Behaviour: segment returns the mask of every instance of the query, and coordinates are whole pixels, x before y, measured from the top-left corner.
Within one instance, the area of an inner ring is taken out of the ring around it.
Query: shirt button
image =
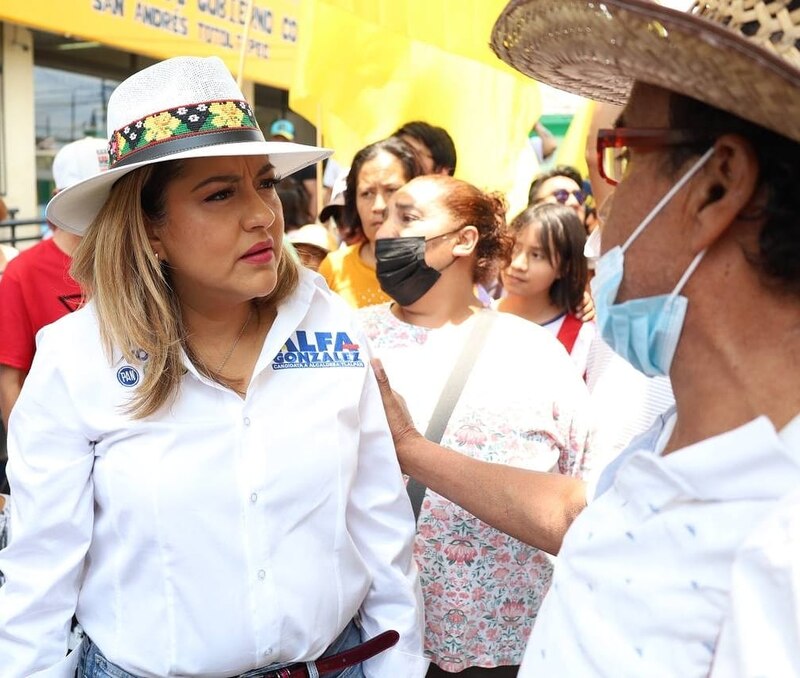
[[[266,573],[263,569],[258,571],[258,577],[260,580],[264,580],[266,576]]]
[[[245,426],[249,426],[251,422],[249,417],[244,417],[243,421]]]
[[[265,657],[269,656],[273,654],[273,648],[271,647],[269,647],[265,649],[263,654],[264,654]]]
[[[250,495],[250,500],[253,504],[254,503],[256,502],[258,497],[257,492],[256,494],[255,492]]]

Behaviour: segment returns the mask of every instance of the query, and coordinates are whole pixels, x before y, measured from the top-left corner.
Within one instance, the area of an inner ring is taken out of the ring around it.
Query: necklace
[[[220,374],[235,350],[243,335],[253,315],[253,308],[251,307],[250,311],[236,338],[217,369],[215,374]]]

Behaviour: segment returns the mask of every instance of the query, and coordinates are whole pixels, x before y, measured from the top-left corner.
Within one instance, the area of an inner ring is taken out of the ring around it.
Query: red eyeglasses
[[[597,141],[598,167],[602,178],[612,185],[618,184],[624,176],[630,157],[629,148],[638,148],[655,150],[663,147],[684,145],[696,143],[704,140],[695,132],[688,130],[652,128],[617,128],[598,130]]]

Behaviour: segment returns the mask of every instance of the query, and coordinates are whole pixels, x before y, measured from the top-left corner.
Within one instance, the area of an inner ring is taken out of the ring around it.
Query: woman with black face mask
[[[511,242],[506,232],[503,200],[450,176],[425,176],[414,179],[392,195],[385,221],[376,233],[375,250],[379,283],[394,301],[358,311],[375,356],[380,358],[394,388],[405,397],[416,427],[446,447],[483,460],[580,477],[587,465],[589,420],[587,390],[561,344],[546,330],[519,317],[486,309],[474,295],[474,284],[483,282],[509,261]],[[433,660],[428,676],[515,676],[541,600],[548,587],[553,566],[543,553],[497,531],[450,502],[412,481],[408,487],[418,518],[415,552],[424,594],[426,621],[426,654]]]

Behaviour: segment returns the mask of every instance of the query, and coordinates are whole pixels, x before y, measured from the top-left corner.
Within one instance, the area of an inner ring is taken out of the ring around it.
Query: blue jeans
[[[76,678],[140,678],[124,670],[107,660],[96,645],[87,637],[79,664]],[[359,628],[351,621],[329,647],[322,656],[326,657],[362,643]],[[346,668],[337,674],[327,674],[324,678],[365,678],[360,664]],[[265,667],[271,669],[278,669],[288,665],[284,663]],[[241,676],[248,676],[247,672]]]

